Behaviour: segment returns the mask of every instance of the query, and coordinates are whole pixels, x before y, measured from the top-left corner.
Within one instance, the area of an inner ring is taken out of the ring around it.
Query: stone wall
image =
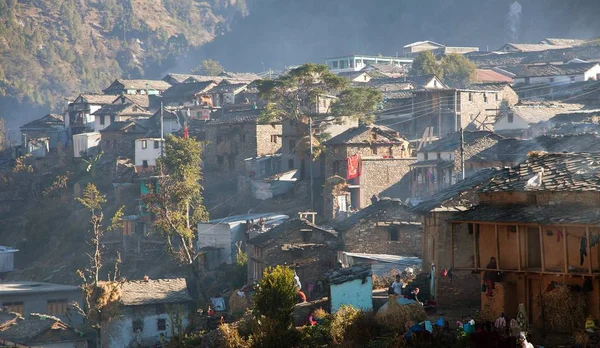
[[[373,195],[379,195],[396,198],[408,198],[410,189],[409,184],[409,179],[410,165],[416,161],[414,158],[399,159],[363,158],[362,165],[362,175],[360,178],[360,195],[361,207],[365,207],[370,204],[370,200]]]
[[[125,157],[133,160],[135,157],[135,140],[139,137],[144,137],[144,134],[135,134],[120,132],[102,132],[101,135],[100,147],[105,155],[117,157]],[[152,147],[152,144],[147,145]]]
[[[367,144],[327,145],[325,152],[325,177],[328,178],[334,175],[338,175],[345,178],[346,177],[347,169],[346,159],[351,156],[357,154],[361,156],[361,158],[375,158],[384,159],[384,156],[390,156],[394,159],[402,159],[411,158],[408,143],[407,141],[401,144],[393,144],[375,143],[371,145]],[[334,164],[337,160],[338,168],[337,174],[334,170]]]
[[[256,151],[256,156],[260,156],[269,155],[277,153],[281,150],[282,146],[282,124],[275,124],[261,125],[256,125],[256,142],[257,146]]]
[[[409,256],[416,256],[420,257],[422,253],[422,233],[420,227],[416,226],[399,225],[388,227],[377,227],[375,219],[366,219],[354,226],[343,234],[344,246],[344,250],[348,252],[383,254]],[[398,240],[393,242],[390,238],[390,228],[397,228],[398,234]]]

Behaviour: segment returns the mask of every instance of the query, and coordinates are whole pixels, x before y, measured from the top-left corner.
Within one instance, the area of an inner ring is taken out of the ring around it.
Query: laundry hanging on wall
[[[347,158],[347,179],[351,179],[359,177],[361,174],[362,168],[362,164],[360,156],[359,157],[358,153]]]

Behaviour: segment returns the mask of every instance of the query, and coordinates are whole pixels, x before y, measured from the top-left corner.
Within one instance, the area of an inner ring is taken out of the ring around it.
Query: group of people
[[[420,290],[417,286],[410,293],[406,293],[404,290],[406,287],[407,283],[402,280],[400,274],[397,274],[394,283],[393,281],[388,290],[388,294],[397,297],[395,298],[402,297],[418,302],[416,303],[421,303],[418,297]]]
[[[246,225],[246,233],[249,234],[249,232],[254,231],[258,231],[265,232],[266,230],[266,223],[265,219],[261,217],[256,223],[255,223],[254,219],[246,220],[245,227]]]

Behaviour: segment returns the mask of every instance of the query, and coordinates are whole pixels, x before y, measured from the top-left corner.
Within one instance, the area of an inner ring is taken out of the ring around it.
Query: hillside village
[[[251,346],[243,328],[263,280],[275,266],[293,270],[302,301],[293,308],[294,326],[306,334],[305,326],[327,327],[313,315],[323,308],[334,324],[351,306],[388,321],[394,306],[411,308],[399,327],[366,325],[362,334],[351,335],[352,324],[332,340],[315,343],[305,337],[289,343],[289,347],[338,346],[367,346],[363,339],[388,347],[457,344],[456,328],[476,347],[516,347],[522,334],[539,346],[595,346],[600,340],[600,221],[596,204],[600,203],[600,45],[597,40],[548,38],[536,43],[509,43],[493,51],[422,41],[406,44],[396,56],[354,54],[264,73],[222,71],[212,76],[170,72],[160,80],[116,78],[98,94],[85,91],[71,97],[62,113],[44,115],[20,127],[21,145],[7,149],[0,184],[0,216],[5,225],[0,240],[0,345],[31,347],[214,347]],[[181,223],[193,236],[164,235],[170,201],[156,203],[153,199],[189,196],[175,184],[202,186],[200,202],[189,203]],[[459,57],[473,65],[473,71],[459,82],[433,74],[417,74],[417,65],[428,54],[438,60]],[[86,255],[96,245],[105,268],[96,275],[94,295],[75,271],[89,272]],[[102,233],[91,239],[87,199],[105,196]],[[171,163],[198,163],[199,180],[187,183],[187,172],[178,176],[164,168]],[[235,330],[240,342],[219,345],[228,330]],[[200,144],[195,159],[186,158],[185,144]],[[32,214],[32,209],[43,209],[45,218],[35,225]],[[190,225],[190,214],[207,213]],[[32,230],[45,231],[38,244]],[[259,343],[265,338],[248,329]]]

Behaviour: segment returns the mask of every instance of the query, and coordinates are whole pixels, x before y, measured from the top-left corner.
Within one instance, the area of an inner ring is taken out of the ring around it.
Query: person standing
[[[487,265],[486,268],[487,269],[484,273],[484,281],[486,285],[486,292],[487,296],[493,296],[493,292],[491,291],[495,289],[495,282],[497,282],[499,273],[498,271],[494,271],[492,270],[497,269],[497,262],[495,257],[491,257],[490,261]]]
[[[396,276],[396,280],[392,283],[390,287],[393,289],[394,294],[397,297],[402,295],[402,290],[404,286],[403,282],[401,281],[400,276],[398,273]]]

